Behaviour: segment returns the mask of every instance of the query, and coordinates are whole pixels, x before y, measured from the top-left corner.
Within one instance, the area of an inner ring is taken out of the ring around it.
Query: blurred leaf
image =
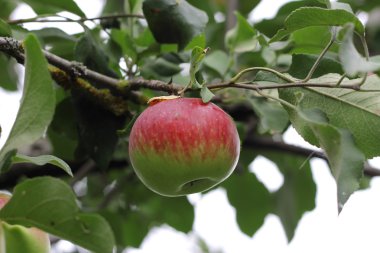
[[[25,40],[24,43],[26,56],[25,69],[25,77],[23,95],[20,103],[20,107],[13,126],[6,142],[0,152],[0,171],[4,165],[1,164],[5,155],[10,151],[34,142],[44,134],[47,126],[51,121],[54,113],[55,101],[55,92],[53,88],[53,82],[47,67],[47,61],[43,55],[40,47],[35,35],[30,34]]]
[[[152,61],[148,61],[141,69],[142,75],[146,78],[154,78],[159,79],[159,77],[170,77],[178,73],[182,70],[180,66],[164,59],[164,58],[160,57]]]
[[[327,6],[332,9],[337,9],[346,10],[346,11],[354,14],[354,13],[350,5],[345,3],[335,2],[330,2],[332,3],[327,3]]]
[[[108,212],[102,212],[102,216],[106,218],[115,234],[116,240],[117,245],[121,248],[129,247],[133,247],[138,248],[148,233],[149,231],[148,221],[144,217],[140,215],[138,211],[129,211],[121,214],[122,211],[115,213],[107,211]]]
[[[12,35],[12,31],[10,27],[4,20],[0,18],[0,36],[5,37],[11,37]]]
[[[208,86],[203,86],[201,89],[200,93],[202,100],[204,103],[208,103],[215,95],[206,87]]]
[[[348,3],[353,9],[354,7],[355,12],[359,10],[368,11],[369,11],[379,6],[380,2],[379,0],[363,0],[359,1],[355,0],[340,0],[340,2]]]
[[[264,152],[263,155],[275,163],[284,176],[284,182],[280,189],[273,193],[275,204],[275,212],[280,218],[289,242],[293,239],[297,226],[302,217],[305,212],[310,211],[315,208],[316,186],[311,171],[310,163],[306,157],[290,155],[289,154],[276,152]]]
[[[85,15],[82,11],[78,6],[74,0],[25,0],[24,2],[30,6],[31,6],[34,11],[39,15],[40,14],[47,14],[56,13],[64,11],[67,11],[75,14],[81,17],[85,17]]]
[[[8,59],[5,55],[1,54],[0,55],[0,66],[2,66],[0,69],[0,77],[1,75],[0,82],[0,87],[6,90],[11,91],[15,91],[17,90],[17,86],[18,76],[15,70],[15,61],[11,59]]]
[[[12,197],[5,207],[0,210],[0,216],[2,220],[10,224],[16,224],[26,226],[33,226],[66,240],[68,240],[80,246],[97,253],[111,253],[114,245],[114,237],[108,224],[101,216],[94,214],[89,214],[81,212],[76,202],[75,196],[71,188],[61,180],[50,177],[38,177],[40,178],[28,179],[16,186]]]
[[[111,32],[111,39],[117,43],[120,47],[122,50],[124,58],[125,57],[131,57],[134,62],[136,61],[137,56],[137,52],[134,43],[133,39],[130,36],[126,31],[117,29],[112,29]]]
[[[157,42],[162,43],[175,43],[179,44],[179,48],[183,49],[194,37],[203,32],[208,20],[207,14],[191,5],[186,1],[166,0],[159,1],[153,0],[145,0],[143,3],[143,11],[149,26]]]
[[[380,63],[368,61],[359,54],[355,47],[353,40],[354,28],[352,24],[348,24],[348,25],[344,27],[344,36],[339,51],[339,57],[341,61],[343,68],[348,76],[353,77],[360,73],[365,73],[380,70]]]
[[[95,35],[93,35],[91,31],[86,29],[86,30],[82,37],[78,41],[75,47],[75,59],[83,64],[90,69],[112,77],[117,77],[117,74],[108,67],[109,58],[98,41],[96,39]]]
[[[223,183],[223,187],[227,190],[227,196],[230,203],[236,210],[236,216],[237,222],[241,231],[251,237],[264,223],[264,219],[271,209],[271,203],[270,194],[263,184],[257,180],[256,176],[249,172],[244,172],[244,174],[240,174],[234,173]]]
[[[291,76],[301,79],[305,78],[309,72],[309,71],[314,64],[318,57],[317,55],[299,54],[293,54],[292,57],[292,63],[288,71]],[[331,58],[324,56],[321,61],[314,73],[313,72],[312,78],[316,78],[324,75],[330,73],[335,73],[344,74],[342,68],[339,62]]]
[[[6,20],[8,19],[10,15],[14,10],[16,7],[18,3],[15,1],[4,0],[0,0],[0,7],[1,5],[0,12],[0,18]]]
[[[155,226],[163,224],[167,224],[180,231],[187,233],[192,229],[194,217],[194,208],[189,202],[186,197],[182,197],[170,198],[161,196],[153,192],[144,186],[136,177],[135,180],[130,180],[126,186],[125,184],[125,201],[130,205],[134,205],[137,207],[139,215],[144,218],[148,226]]]
[[[74,160],[74,152],[78,144],[78,134],[77,123],[75,117],[74,106],[71,97],[66,97],[64,93],[63,98],[56,97],[59,101],[56,106],[55,112],[53,120],[50,125],[48,131],[48,136],[53,148],[53,154],[65,160]],[[59,92],[56,93],[59,94]]]
[[[153,36],[151,32],[147,27],[146,29],[144,29],[142,33],[137,36],[134,40],[136,44],[137,45],[141,47],[148,47],[154,43],[155,43],[154,37]]]
[[[215,50],[217,51],[213,51],[205,57],[204,61],[204,65],[216,71],[218,71],[217,72],[221,78],[223,78],[227,71],[229,66],[229,60],[228,55],[224,52],[220,50]]]
[[[239,4],[239,9],[238,9],[240,13],[244,15],[248,15],[261,1],[262,0],[252,0],[248,1],[244,0],[240,0],[238,6]]]
[[[40,40],[41,44],[52,53],[64,58],[68,60],[74,60],[74,50],[76,43],[79,40],[74,36],[70,35],[63,31],[57,28],[48,27],[37,30],[33,30],[32,32],[37,35]]]
[[[365,154],[366,158],[370,158],[380,155],[380,100],[379,92],[359,92],[347,89],[315,88],[292,88],[290,89],[279,89],[280,98],[281,98],[293,104],[297,104],[305,110],[310,109],[317,108],[325,113],[328,119],[330,124],[338,128],[347,129],[351,132],[359,149]],[[309,129],[304,127],[301,121],[297,120],[297,115],[290,114],[293,125],[302,136],[308,141],[314,145],[318,145],[318,141],[314,138]],[[310,81],[313,83],[335,83],[339,80],[340,76],[335,74],[330,74]],[[363,90],[370,89],[378,89],[380,79],[375,75],[371,75],[362,87]],[[343,83],[348,84],[356,83],[361,80],[357,79],[348,81],[347,78]],[[303,99],[300,102],[298,97],[301,93]]]
[[[141,13],[142,11],[142,4],[143,0],[127,0],[124,2],[125,8],[126,13],[135,14]]]
[[[242,15],[237,12],[235,14],[237,18],[237,22],[234,28],[228,31],[225,38],[225,43],[229,50],[233,52],[237,52],[240,53],[254,50],[258,46],[258,41],[256,37],[257,33],[254,29]]]
[[[73,36],[68,34],[60,29],[59,28],[47,27],[48,28],[44,28],[37,30],[36,30],[31,31],[39,37],[43,42],[48,43],[53,43],[57,41],[55,40],[65,40],[75,42],[77,41],[77,38]]]
[[[325,7],[324,5],[315,0],[301,0],[297,1],[291,1],[281,6],[277,13],[275,17],[271,19],[265,19],[256,24],[255,23],[255,28],[269,37],[273,37],[275,35],[276,31],[283,28],[284,27],[284,23],[289,14],[299,8],[304,7],[310,6]]]
[[[206,40],[205,35],[206,34],[202,33],[193,38],[187,45],[185,49],[186,50],[191,50],[196,47],[206,48]]]
[[[284,37],[298,30],[311,26],[342,26],[348,23],[353,23],[354,25],[355,31],[364,36],[364,26],[357,17],[353,14],[344,10],[336,9],[337,10],[326,9],[315,7],[303,7],[296,10],[289,15],[285,21],[285,28],[278,31],[277,34],[269,41],[272,42],[279,41]]]
[[[125,119],[124,115],[119,117],[106,110],[84,94],[79,90],[72,90],[74,107],[75,109],[75,116],[78,124],[79,142],[76,152],[76,158],[82,158],[88,155],[93,159],[100,168],[104,169],[108,167],[109,162],[110,162],[118,140],[117,131],[123,127]]]
[[[271,134],[278,134],[283,132],[287,127],[289,123],[289,119],[287,113],[281,105],[275,102],[269,101],[267,99],[260,97],[252,97],[249,101],[251,104],[253,109],[259,118],[259,126],[258,130],[260,134],[268,133]]]

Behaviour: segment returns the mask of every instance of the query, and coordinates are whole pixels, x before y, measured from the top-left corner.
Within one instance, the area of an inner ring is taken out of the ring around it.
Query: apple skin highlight
[[[226,179],[233,171],[238,161],[240,150],[240,143],[239,136],[234,123],[230,116],[213,103],[203,103],[201,99],[195,98],[178,98],[163,101],[148,107],[137,119],[131,131],[129,142],[129,154],[132,165],[137,175],[146,186],[158,194],[166,196],[180,196],[207,190]]]

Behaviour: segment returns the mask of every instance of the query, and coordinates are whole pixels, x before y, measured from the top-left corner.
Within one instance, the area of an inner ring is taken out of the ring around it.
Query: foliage
[[[170,94],[201,97],[204,102],[213,101],[233,117],[238,127],[242,145],[239,162],[235,173],[219,186],[225,189],[229,202],[236,210],[237,223],[243,233],[253,236],[269,213],[278,215],[290,241],[303,214],[313,209],[316,189],[311,173],[309,159],[316,154],[304,148],[300,153],[282,141],[282,135],[291,124],[307,142],[323,149],[324,153],[319,155],[328,161],[333,176],[337,183],[337,204],[339,211],[367,176],[364,164],[366,160],[380,155],[380,119],[379,80],[380,66],[378,52],[380,25],[369,22],[367,28],[357,16],[357,11],[367,11],[370,20],[377,15],[375,1],[359,1],[353,0],[337,2],[311,0],[293,1],[284,5],[273,18],[254,23],[247,16],[260,1],[237,1],[236,10],[227,1],[177,0],[142,0],[106,1],[101,17],[90,20],[73,0],[44,0],[0,1],[0,87],[9,92],[22,89],[23,93],[18,114],[9,136],[0,152],[0,179],[11,182],[1,187],[14,193],[10,203],[0,211],[0,218],[8,223],[33,226],[92,251],[106,253],[139,246],[152,227],[165,223],[182,232],[191,232],[194,216],[194,207],[186,197],[166,198],[149,191],[139,182],[132,169],[127,152],[129,130],[137,116],[145,109],[147,100],[154,96]],[[273,161],[284,176],[284,184],[276,192],[270,192],[248,168],[258,154]],[[21,2],[31,7],[36,17],[10,21],[10,15]],[[22,148],[42,139],[50,147],[43,154],[22,153]],[[52,26],[54,20],[81,24],[82,32],[72,34]],[[15,69],[16,61],[25,66],[24,84],[19,86],[20,75]],[[47,23],[47,27],[34,30],[27,29],[27,22]],[[64,16],[63,11],[77,15],[74,19]],[[277,148],[279,142],[284,146],[282,151]],[[78,192],[78,184],[86,189]]]

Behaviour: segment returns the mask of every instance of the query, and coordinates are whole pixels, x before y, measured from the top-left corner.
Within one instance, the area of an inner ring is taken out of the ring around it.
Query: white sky
[[[276,215],[267,215],[264,224],[255,235],[251,238],[241,233],[236,223],[235,211],[228,203],[225,192],[221,188],[202,196],[198,194],[190,196],[190,200],[195,206],[196,215],[193,232],[189,234],[180,233],[167,226],[163,226],[153,229],[143,242],[141,249],[128,249],[125,253],[156,253],[160,252],[171,253],[195,253],[200,252],[196,244],[197,236],[201,237],[214,250],[219,250],[224,253],[267,252],[283,253],[288,252],[297,253],[312,252],[380,252],[380,241],[377,237],[380,233],[380,178],[374,178],[369,189],[355,193],[349,200],[341,214],[337,216],[336,201],[336,190],[334,181],[325,162],[318,159],[312,159],[312,172],[317,185],[316,208],[302,217],[296,232],[296,236],[289,245],[279,220]],[[0,124],[3,129],[3,135],[0,140],[0,146],[2,145],[16,116],[20,93],[7,93],[0,89]],[[253,163],[252,170],[269,190],[273,191],[281,187],[283,180],[276,167],[270,162],[263,158],[257,158]],[[265,17],[271,17],[286,0],[263,0],[251,15],[252,19],[257,21]],[[101,8],[101,0],[76,0],[79,5],[89,17],[97,16]],[[285,135],[285,140],[290,143],[311,147],[291,128]],[[32,10],[24,5],[13,18],[23,18],[35,16]],[[81,27],[74,28],[69,24],[60,24],[60,28],[72,32]],[[62,241],[59,248],[64,252],[63,248],[70,248],[70,244]],[[380,162],[374,161],[374,165],[380,167]],[[41,27],[30,23],[29,27]],[[256,169],[260,167],[268,169]]]

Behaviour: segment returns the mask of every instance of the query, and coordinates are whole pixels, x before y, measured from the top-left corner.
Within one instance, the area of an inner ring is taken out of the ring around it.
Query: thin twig
[[[34,23],[46,23],[61,22],[59,23],[66,22],[82,22],[89,21],[102,20],[109,19],[130,18],[137,18],[144,19],[144,16],[139,14],[116,14],[112,15],[108,15],[90,18],[71,19],[64,17],[56,15],[46,15],[23,19],[11,20],[7,21],[8,24],[12,24]],[[59,17],[63,19],[45,19],[49,17]]]
[[[325,47],[318,57],[317,59],[310,70],[309,71],[306,77],[301,81],[299,82],[304,83],[305,83],[309,81],[312,77],[312,76],[322,60],[324,56],[328,51],[333,44],[335,40],[335,33],[334,33],[331,38],[329,42]]]
[[[70,181],[70,185],[73,186],[78,182],[88,175],[96,166],[95,162],[92,160],[88,160],[87,162],[83,164],[75,174],[74,176]]]
[[[98,206],[99,211],[100,210],[103,209],[108,206],[108,205],[113,199],[116,196],[121,192],[126,183],[127,183],[135,177],[135,175],[133,171],[129,171],[126,175],[118,180],[115,185],[104,197],[102,201]]]
[[[258,71],[266,71],[274,74],[283,80],[289,83],[294,83],[295,81],[291,78],[273,69],[264,67],[250,67],[252,68],[247,68],[241,71],[233,77],[231,79],[229,83],[235,83],[245,74],[249,72]]]
[[[248,84],[244,83],[225,83],[208,85],[207,87],[210,89],[231,88],[237,88],[255,90],[259,89],[262,90],[268,89],[285,88],[305,87],[309,87],[336,88],[342,88],[346,89],[359,90],[360,88],[355,84],[353,85],[351,84],[336,86],[336,83],[309,83],[311,82],[304,83],[300,83],[296,82],[298,83],[286,83],[282,84],[266,85],[260,85],[257,83]]]

